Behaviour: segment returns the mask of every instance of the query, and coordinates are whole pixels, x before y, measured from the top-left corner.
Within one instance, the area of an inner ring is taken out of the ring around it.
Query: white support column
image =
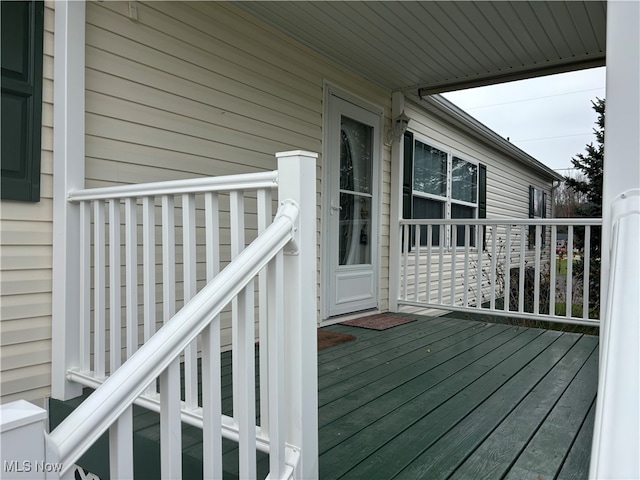
[[[301,447],[301,455],[296,478],[318,479],[318,415],[317,384],[317,281],[316,246],[316,153],[295,151],[275,154],[278,159],[279,182],[278,197],[280,201],[288,199],[297,203],[300,209],[295,236],[295,244],[285,247],[284,266],[284,280],[287,286],[284,302],[285,359],[287,384],[286,389],[287,404],[285,410],[288,414],[287,440],[290,444]]]
[[[599,380],[590,472],[590,478],[640,478],[640,461],[638,455],[640,448],[640,330],[637,312],[638,266],[637,238],[640,218],[640,142],[637,135],[640,130],[640,14],[640,4],[636,1],[608,1],[607,6],[607,53],[606,118],[603,191],[603,222],[602,231],[600,361]],[[612,248],[615,241],[619,250],[612,255]]]
[[[81,385],[69,383],[66,379],[66,369],[79,364],[79,340],[80,322],[86,320],[80,318],[80,307],[76,292],[80,292],[79,278],[80,206],[67,202],[67,196],[70,191],[84,188],[85,172],[85,127],[84,123],[85,113],[85,2],[56,2],[55,15],[54,77],[54,134],[53,237],[53,295],[52,318],[52,397],[65,400],[81,395]]]
[[[392,141],[391,150],[391,163],[390,230],[389,257],[389,310],[393,312],[398,312],[398,304],[400,280],[400,240],[398,222],[402,215],[402,182],[404,158],[403,151],[403,138]],[[394,119],[404,111],[404,93],[395,91],[392,95],[392,119]],[[427,293],[431,287],[427,284]]]
[[[640,142],[637,135],[640,130],[640,63],[639,2],[607,1],[606,102],[605,155],[603,186],[603,212],[601,277],[607,279],[609,272],[609,254],[611,230],[611,208],[616,198],[625,191],[640,188]],[[606,280],[601,284],[601,314],[604,313],[607,291]]]

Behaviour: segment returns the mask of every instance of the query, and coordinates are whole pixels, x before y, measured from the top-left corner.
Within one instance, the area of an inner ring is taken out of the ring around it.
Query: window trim
[[[529,185],[529,218],[534,219],[542,219],[547,218],[547,191],[545,188],[534,185]],[[543,199],[542,206],[543,204],[542,216],[535,216],[535,202],[536,192],[541,192]],[[534,249],[536,245],[535,225],[531,225],[529,228],[528,243],[528,249]],[[543,248],[546,246],[546,229],[544,224],[541,229],[541,237],[542,239],[540,247]]]
[[[414,197],[422,198],[440,202],[444,204],[444,215],[443,220],[452,220],[452,205],[454,204],[475,209],[472,219],[478,219],[480,211],[480,176],[481,162],[455,149],[448,147],[417,132],[412,131],[408,131],[412,141],[411,150],[411,187],[410,191],[411,195],[410,200],[411,208],[413,208],[413,201]],[[415,167],[415,143],[416,141],[439,150],[447,155],[447,165],[446,196],[442,196],[423,192],[414,189]],[[453,199],[453,157],[468,163],[476,167],[476,203]],[[452,232],[453,226],[445,230],[444,247],[446,250],[451,251],[452,247],[453,236]],[[477,244],[476,240],[477,234],[473,233],[471,236],[471,242],[470,249],[477,249]],[[466,245],[456,245],[456,249],[464,249]],[[420,249],[427,249],[426,245],[420,245]],[[431,248],[435,247],[440,248],[439,245],[432,244]],[[407,160],[406,158],[403,165],[407,166]],[[406,135],[402,140],[407,141]],[[412,214],[411,219],[415,219]]]

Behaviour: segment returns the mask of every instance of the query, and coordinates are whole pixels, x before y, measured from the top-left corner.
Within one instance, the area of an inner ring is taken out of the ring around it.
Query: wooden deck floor
[[[474,479],[520,479],[587,478],[597,385],[598,338],[578,334],[481,323],[454,319],[424,319],[381,332],[337,325],[328,330],[356,335],[357,341],[333,347],[319,353],[319,406],[320,478],[325,479],[459,478]]]
[[[377,331],[338,325],[325,329],[355,335],[356,340],[321,351],[318,355],[320,478],[325,479],[445,479],[546,479],[587,478],[597,382],[598,338],[579,334],[482,323],[452,318],[417,317],[417,321],[384,331]],[[159,461],[158,415],[137,407],[134,411],[134,450],[136,454],[135,478],[160,478],[154,462]],[[183,425],[183,476],[188,479],[201,477],[201,432],[195,428]],[[225,478],[237,478],[237,449],[233,442],[225,441]],[[107,479],[108,463],[94,459],[81,465]],[[230,355],[223,353],[223,385],[229,389],[231,372]],[[59,410],[61,402],[51,407],[54,426],[65,414]],[[268,464],[265,454],[258,454],[258,471],[265,474]],[[228,392],[223,402],[225,413],[230,413],[231,398]],[[65,405],[72,409],[74,399]],[[138,461],[143,452],[146,460]]]

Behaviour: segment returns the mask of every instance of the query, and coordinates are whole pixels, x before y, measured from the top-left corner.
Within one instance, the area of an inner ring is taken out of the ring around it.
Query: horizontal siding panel
[[[42,293],[51,292],[52,286],[51,270],[4,270],[0,279],[0,288],[3,296],[8,295],[17,295],[31,293]]]
[[[0,360],[2,364],[2,368],[3,372],[12,369],[20,368],[38,364],[44,364],[50,362],[51,358],[51,340],[41,340],[39,341],[31,341],[27,343],[10,345],[3,346],[0,355]]]
[[[205,86],[243,93],[242,97],[259,104],[276,108],[289,108],[291,116],[298,116],[313,109],[315,102],[309,92],[313,92],[313,84],[301,91],[300,79],[255,57],[244,58],[240,52],[230,44],[219,44],[209,37],[196,34],[193,45],[184,42],[183,38],[193,38],[193,29],[187,28],[176,20],[162,15],[163,23],[156,29],[148,27],[140,10],[139,15],[141,22],[133,23],[127,18],[106,10],[106,8],[121,8],[115,2],[101,5],[94,4],[87,8],[87,43],[141,64]],[[149,9],[150,15],[146,15],[146,22],[162,16],[153,15],[154,10]],[[166,32],[181,33],[180,37],[169,36]],[[157,5],[166,9],[170,2]],[[236,31],[234,38],[239,39],[242,35]],[[92,66],[87,58],[87,67]],[[136,70],[126,75],[135,74]],[[291,105],[286,107],[282,103]]]
[[[4,219],[0,221],[0,241],[3,246],[16,245],[52,245],[52,222],[37,222],[18,220],[8,220]]]
[[[48,386],[39,388],[31,389],[12,394],[2,394],[1,403],[8,403],[20,400],[26,400],[42,408],[47,408],[47,403],[46,398],[51,395],[51,388]]]
[[[166,92],[174,97],[173,102],[184,101],[189,99],[197,101],[222,111],[231,111],[250,119],[265,120],[273,120],[274,116],[287,121],[296,120],[300,123],[300,127],[313,126],[320,127],[320,117],[317,112],[317,107],[313,109],[298,106],[289,99],[284,99],[242,84],[224,77],[220,79],[214,74],[208,71],[202,71],[202,67],[188,64],[183,66],[178,60],[170,58],[157,61],[163,64],[163,68],[145,65],[136,58],[131,60],[97,48],[87,47],[88,88],[99,91],[100,85],[95,83],[99,80],[89,76],[89,71],[120,78],[143,87],[148,87],[147,97],[153,93]],[[144,57],[146,52],[142,49],[137,56]],[[134,49],[127,52],[128,56],[133,57]],[[130,95],[130,93],[122,91],[119,95]],[[177,64],[166,64],[173,61]]]
[[[23,295],[11,295],[2,297],[2,305],[0,305],[0,317],[3,321],[7,320],[26,319],[32,317],[42,317],[51,315],[52,303],[52,297],[51,293],[30,293]]]
[[[177,97],[173,92],[179,88],[174,78],[173,83],[173,90],[160,90],[93,70],[87,70],[87,82],[91,84],[93,91],[129,102],[141,104],[162,111],[172,112],[187,118],[199,119],[212,125],[238,131],[248,130],[282,143],[307,144],[310,139],[318,139],[322,127],[318,123],[312,124],[249,102],[242,98],[236,97],[210,89],[205,92],[197,92],[205,88],[198,85],[184,85],[190,93],[188,97]],[[91,112],[91,106],[88,102],[87,109]]]
[[[2,398],[4,403],[5,396],[39,388],[49,388],[51,377],[51,367],[50,363],[44,363],[16,369],[8,370],[2,372]]]
[[[216,144],[241,145],[246,149],[259,152],[272,153],[298,145],[302,148],[318,150],[320,146],[318,141],[310,138],[293,135],[281,135],[279,139],[262,124],[254,125],[255,130],[245,131],[240,131],[226,126],[210,124],[203,120],[179,115],[173,111],[160,110],[91,92],[87,92],[86,98],[87,114],[92,114],[115,118],[123,117],[123,121],[149,126],[158,130],[174,132],[185,136],[185,142],[189,142],[193,138],[212,142],[211,149],[215,149]],[[286,140],[293,141],[297,139],[297,143],[282,143]],[[251,128],[253,121],[247,121],[247,126]],[[175,110],[181,110],[177,105]]]
[[[19,245],[3,246],[3,253],[0,262],[0,268],[2,271],[11,270],[52,268],[52,250],[50,246],[34,245],[23,246]]]
[[[149,126],[125,122],[121,120],[91,114],[87,114],[87,135],[109,138],[122,142],[129,142],[140,145],[177,151],[181,146],[183,152],[192,155],[203,157],[210,155],[225,158],[230,158],[239,164],[249,165],[259,170],[267,170],[272,169],[274,162],[273,156],[260,152],[248,150],[237,146],[222,144],[212,145],[210,141],[194,137],[189,137],[169,130],[161,131]],[[88,152],[86,154],[99,158],[100,152]],[[179,166],[175,164],[174,169]]]
[[[269,32],[256,30],[235,15],[236,8],[227,9],[221,4],[212,3],[199,5],[190,2],[174,3],[152,4],[154,10],[159,14],[155,17],[149,17],[149,24],[162,31],[173,25],[175,37],[187,42],[194,51],[206,45],[208,50],[234,64],[243,66],[270,79],[280,80],[283,71],[288,74],[282,83],[292,89],[299,89],[306,85],[313,85],[317,80],[319,71],[313,71],[313,60],[291,48],[289,42],[274,38]],[[180,30],[181,25],[174,25],[174,19],[189,26],[189,30]],[[291,60],[299,62],[299,68],[291,68]],[[278,45],[278,49],[273,48],[274,43]]]
[[[34,341],[46,340],[51,338],[51,317],[39,317],[26,319],[4,320],[0,323],[0,344],[3,346],[8,345],[19,344]]]
[[[217,149],[209,151],[207,155],[199,155],[186,152],[174,151],[147,145],[120,142],[116,140],[92,135],[86,138],[86,148],[88,153],[87,164],[87,170],[98,168],[118,168],[116,167],[99,167],[97,163],[122,163],[124,168],[130,168],[132,172],[140,171],[144,169],[167,170],[172,171],[173,178],[191,178],[195,176],[214,176],[261,171],[276,170],[276,160],[274,156],[251,152],[245,152],[243,158],[247,158],[247,163],[233,163],[225,160],[219,155]],[[108,175],[103,177],[97,176],[91,178],[114,178]],[[176,177],[177,172],[184,172],[180,177]],[[122,178],[122,182],[126,183],[126,179]]]

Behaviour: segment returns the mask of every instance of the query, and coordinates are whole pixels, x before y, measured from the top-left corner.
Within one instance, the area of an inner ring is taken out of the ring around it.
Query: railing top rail
[[[155,182],[78,190],[69,193],[68,200],[74,202],[120,198],[142,197],[177,194],[213,192],[227,192],[235,190],[255,190],[263,188],[276,188],[278,183],[278,171],[273,171],[213,177],[209,177]]]
[[[47,451],[66,466],[74,463],[143,392],[146,387],[170,364],[248,283],[293,238],[295,224],[300,211],[294,203],[285,202],[281,205],[272,224],[194,297],[170,320],[138,350],[54,430],[47,437]]]
[[[602,225],[602,218],[557,218],[549,219],[529,218],[525,219],[521,218],[488,218],[486,219],[399,219],[399,225],[496,225],[505,225],[526,226],[533,225],[564,226],[568,225],[579,226],[583,226],[587,225],[594,226],[598,226]]]

